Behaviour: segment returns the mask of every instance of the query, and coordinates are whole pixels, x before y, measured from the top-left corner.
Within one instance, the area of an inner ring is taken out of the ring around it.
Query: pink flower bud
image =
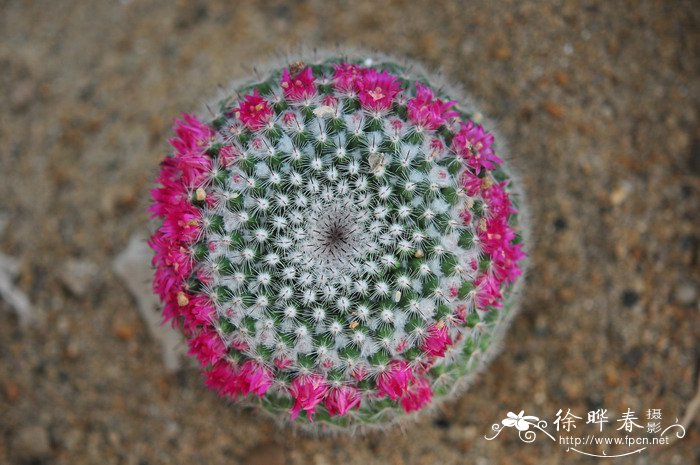
[[[189,349],[187,354],[196,356],[202,367],[210,364],[214,364],[225,355],[226,349],[217,332],[209,326],[201,331],[198,335],[188,340]]]
[[[328,391],[328,387],[324,377],[317,374],[311,374],[304,376],[299,376],[292,381],[289,392],[294,399],[294,404],[290,412],[292,421],[295,420],[301,410],[306,411],[309,421],[313,420],[312,414],[315,413],[315,407],[323,401]]]
[[[358,409],[360,405],[361,399],[360,393],[356,388],[349,386],[332,387],[329,391],[325,401],[325,405],[331,416],[338,415],[344,415],[353,408]]]
[[[423,84],[416,83],[416,97],[407,101],[407,111],[409,119],[415,124],[429,130],[436,130],[441,126],[449,119],[458,116],[457,112],[449,109],[457,103],[454,101],[444,102],[439,99],[435,99],[432,90]]]
[[[259,94],[256,88],[251,95],[246,96],[235,111],[236,115],[247,128],[252,131],[257,130],[265,126],[270,119],[275,114],[267,101]]]
[[[452,144],[453,150],[465,159],[468,165],[474,169],[477,174],[483,169],[491,170],[503,162],[495,153],[492,148],[494,137],[481,126],[469,120],[465,123],[460,123],[460,130],[453,139]]]
[[[453,343],[448,334],[447,328],[444,324],[441,326],[433,325],[429,328],[427,337],[422,345],[422,349],[429,355],[439,357],[444,357],[446,348]]]
[[[252,393],[256,394],[260,397],[262,397],[272,383],[273,375],[269,369],[252,360],[248,360],[241,366],[240,375],[242,383],[242,393],[245,395]]]
[[[313,73],[310,67],[306,67],[294,76],[290,76],[288,68],[283,70],[281,84],[285,97],[292,102],[299,102],[310,98],[316,95],[316,88]]]
[[[377,378],[377,392],[380,397],[388,396],[390,399],[395,400],[401,397],[406,391],[409,385],[414,379],[413,372],[405,360],[392,360],[385,371],[379,374]]]
[[[424,378],[420,378],[414,382],[411,386],[400,399],[400,403],[406,412],[418,410],[430,402],[432,398],[432,390],[428,381]]]

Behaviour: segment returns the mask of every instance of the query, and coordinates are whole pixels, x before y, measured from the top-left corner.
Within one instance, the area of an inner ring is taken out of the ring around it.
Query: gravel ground
[[[664,425],[683,418],[697,389],[700,360],[699,275],[700,217],[700,9],[691,2],[644,1],[529,2],[524,1],[258,2],[76,1],[0,1],[0,214],[6,224],[0,235],[0,252],[17,259],[17,287],[28,295],[41,322],[22,325],[7,303],[0,301],[0,464],[144,464],[175,463],[308,464],[573,464],[598,462],[540,437],[532,444],[523,444],[512,429],[490,442],[483,438],[509,411],[521,411],[552,420],[560,407],[585,418],[587,411],[606,407],[613,423],[629,407],[641,417],[648,408],[662,409]],[[255,62],[295,46],[364,46],[414,58],[462,83],[496,122],[522,172],[533,218],[531,269],[521,315],[516,319],[501,355],[470,391],[431,418],[369,438],[312,438],[282,430],[254,413],[227,405],[205,389],[191,363],[174,374],[168,373],[130,294],[112,271],[112,262],[134,232],[147,230],[148,190],[172,123],[179,112],[199,109],[221,84],[248,73]],[[599,463],[687,464],[700,462],[700,417],[675,445],[653,447],[636,455]]]

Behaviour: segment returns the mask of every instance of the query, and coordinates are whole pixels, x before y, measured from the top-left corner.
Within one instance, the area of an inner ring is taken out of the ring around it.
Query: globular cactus
[[[522,247],[516,191],[496,151],[494,137],[478,123],[479,116],[435,89],[427,78],[388,61],[325,59],[308,64],[297,62],[250,85],[241,86],[218,102],[218,111],[206,122],[187,114],[175,122],[174,153],[163,161],[151,211],[163,221],[151,239],[156,270],[154,286],[164,305],[164,318],[186,334],[190,354],[199,359],[207,385],[226,398],[246,397],[274,414],[317,429],[353,429],[390,424],[455,393],[490,357],[513,304],[512,291],[521,272]]]

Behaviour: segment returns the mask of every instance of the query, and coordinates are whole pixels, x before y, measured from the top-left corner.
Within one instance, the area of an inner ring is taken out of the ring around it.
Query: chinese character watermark
[[[526,415],[523,409],[517,414],[509,412],[501,422],[493,424],[491,428],[494,433],[490,437],[486,434],[485,439],[492,440],[499,436],[501,432],[507,429],[516,429],[522,442],[531,443],[537,439],[538,433],[542,433],[551,441],[567,446],[566,450],[593,457],[607,458],[620,457],[640,453],[653,445],[668,445],[670,441],[669,435],[674,434],[677,439],[684,438],[686,430],[678,421],[663,428],[661,409],[647,409],[646,414],[647,423],[643,426],[635,411],[628,407],[615,422],[620,425],[613,430],[621,432],[614,436],[600,434],[611,421],[606,408],[600,408],[587,412],[585,425],[577,429],[578,420],[584,420],[570,409],[558,409],[550,428],[556,431],[548,432],[549,422],[534,415]],[[624,446],[625,451],[617,453],[595,453],[593,447]],[[586,424],[593,433],[586,433]],[[575,434],[580,432],[581,436]]]

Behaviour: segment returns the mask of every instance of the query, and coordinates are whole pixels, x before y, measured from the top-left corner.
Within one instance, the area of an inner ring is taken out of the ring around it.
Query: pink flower
[[[460,212],[460,216],[463,221],[463,224],[467,225],[470,224],[471,220],[472,220],[472,216],[471,212],[467,209],[464,210]]]
[[[162,177],[163,183],[168,185],[154,191],[156,202],[151,209],[155,216],[160,216],[165,218],[161,227],[150,238],[149,245],[155,252],[151,262],[156,268],[155,278],[153,282],[153,289],[166,304],[163,315],[166,322],[181,315],[181,309],[175,305],[168,305],[168,300],[173,300],[185,279],[191,274],[193,264],[188,245],[196,239],[200,231],[200,225],[199,210],[189,204],[181,194],[171,194],[167,192],[169,188],[171,173]],[[173,165],[168,163],[163,171],[170,172]]]
[[[166,214],[161,227],[159,231],[164,240],[171,242],[182,242],[190,244],[197,240],[201,231],[201,211],[190,204],[184,203],[179,205],[171,207]]]
[[[307,66],[294,76],[290,76],[288,68],[283,70],[281,84],[286,98],[293,102],[299,102],[313,97],[316,93],[315,79],[311,68]]]
[[[189,304],[187,306],[187,310],[184,314],[185,320],[183,323],[184,327],[192,330],[196,327],[211,324],[215,310],[209,297],[201,294],[197,294],[189,300]]]
[[[364,379],[368,376],[368,369],[365,363],[359,362],[353,367],[351,371],[351,375],[356,381],[360,381]]]
[[[350,410],[354,408],[359,410],[361,399],[359,391],[356,388],[349,386],[332,387],[329,391],[325,401],[325,405],[331,416],[337,415],[342,416],[346,414]]]
[[[151,193],[154,203],[148,208],[153,217],[160,216],[165,216],[170,209],[183,203],[187,203],[189,199],[189,194],[182,182],[181,175],[174,157],[167,157],[161,163],[161,169],[155,182],[161,186],[152,190]]]
[[[483,251],[489,255],[491,259],[490,271],[496,281],[509,283],[513,282],[522,273],[518,264],[525,256],[521,245],[512,243],[516,238],[516,234],[509,224],[509,218],[511,214],[516,212],[511,203],[508,194],[505,189],[507,182],[503,182],[484,187],[482,185],[482,196],[487,206],[483,226],[478,229],[479,240]]]
[[[234,338],[230,343],[231,348],[232,348],[239,351],[245,351],[249,349],[249,347],[248,343],[244,340],[240,338]]]
[[[413,372],[405,360],[392,360],[385,371],[379,374],[377,378],[377,392],[380,397],[388,396],[390,399],[395,400],[401,397],[406,391],[409,385],[414,379]]]
[[[267,368],[252,360],[248,360],[242,365],[239,376],[240,375],[242,387],[242,393],[246,395],[252,392],[262,397],[271,385],[273,378],[273,373]]]
[[[416,97],[408,101],[407,106],[408,118],[415,124],[430,130],[438,129],[442,125],[449,119],[458,116],[457,111],[451,111],[450,108],[456,104],[456,101],[443,102],[441,99],[435,99],[432,90],[428,87],[420,83],[416,83]]]
[[[422,345],[422,350],[426,352],[428,355],[440,357],[444,357],[446,348],[453,343],[449,335],[446,327],[443,322],[441,325],[437,324],[431,326],[428,330],[428,334]]]
[[[300,123],[301,116],[298,117],[296,113],[292,111],[285,111],[282,115],[282,123],[286,129],[295,129],[299,131],[303,129],[302,123]]]
[[[189,349],[188,354],[196,356],[200,362],[202,367],[215,363],[225,355],[226,349],[218,333],[210,327],[206,327],[196,336],[188,340]]]
[[[181,308],[176,301],[172,299],[164,300],[162,313],[163,313],[162,323],[163,325],[170,322],[172,328],[178,327],[179,323],[179,319],[181,312]]]
[[[179,130],[180,137],[171,139],[170,142],[176,150],[174,156],[166,158],[161,164],[161,170],[156,181],[163,186],[152,191],[153,197],[157,205],[172,204],[183,201],[183,196],[186,200],[187,189],[197,187],[206,181],[212,169],[212,159],[204,153],[210,141],[206,141],[207,146],[197,145],[206,143],[197,137],[205,137],[200,135],[193,136],[180,127]],[[156,215],[162,215],[162,212],[158,211],[159,205],[150,209]]]
[[[178,168],[182,174],[181,178],[183,185],[191,189],[198,187],[206,181],[212,171],[212,159],[205,155],[190,153],[192,154],[181,155],[175,159]]]
[[[385,121],[384,125],[385,129],[389,136],[397,139],[402,137],[406,132],[406,124],[399,118],[390,118]]]
[[[294,404],[290,412],[292,421],[295,420],[301,410],[305,410],[308,418],[312,422],[312,414],[315,413],[315,407],[324,400],[328,392],[328,387],[324,377],[317,374],[311,374],[304,376],[299,376],[292,381],[290,388],[290,393],[294,400]]]
[[[359,100],[363,108],[371,110],[385,110],[391,107],[394,99],[400,90],[400,84],[395,76],[391,74],[387,71],[379,72],[374,69],[365,69],[362,75],[362,79],[357,82]]]
[[[215,133],[213,129],[197,119],[194,115],[183,114],[181,119],[176,119],[175,124],[173,128],[177,136],[168,140],[176,152],[176,156],[201,155],[206,150],[213,139]]]
[[[236,369],[227,362],[223,360],[218,360],[208,371],[204,373],[205,378],[205,382],[210,389],[214,389],[222,396],[236,397],[241,394],[246,395],[250,393],[254,393],[262,397],[272,383],[272,374],[270,370],[262,366],[251,360],[246,361],[242,366]]]
[[[432,389],[426,378],[418,378],[411,386],[400,399],[400,403],[406,412],[409,412],[421,409],[431,401],[432,397]]]
[[[445,142],[437,138],[430,138],[428,145],[428,157],[430,160],[434,159],[438,159],[442,157],[444,153],[445,147]]]
[[[169,293],[176,287],[180,285],[189,275],[192,270],[193,263],[190,255],[187,250],[181,243],[166,240],[158,230],[149,241],[149,245],[155,252],[152,263],[156,270],[153,286],[154,291],[164,300]]]
[[[336,89],[343,92],[358,92],[358,83],[362,78],[365,69],[356,65],[347,63],[341,63],[334,66],[333,82]]]
[[[338,106],[338,99],[332,95],[329,94],[324,96],[321,100],[321,104],[332,108],[335,110]]]
[[[485,229],[478,229],[479,238],[483,251],[492,256],[499,250],[514,240],[516,236],[514,231],[509,226],[507,217],[500,216],[487,219],[485,222]]]
[[[476,289],[476,298],[475,296],[476,306],[485,312],[490,307],[500,308],[502,305],[501,301],[502,297],[500,290],[500,282],[493,274],[482,274],[475,279]]]
[[[203,268],[199,268],[196,272],[196,276],[197,278],[202,284],[206,286],[210,286],[212,282],[213,278],[212,271],[211,269]]]
[[[454,317],[459,324],[463,324],[466,322],[467,318],[468,309],[466,305],[464,304],[458,304],[455,308]]]
[[[239,377],[230,364],[226,361],[220,360],[213,365],[208,371],[204,372],[205,382],[209,389],[216,390],[220,396],[236,396],[240,391]]]
[[[495,154],[492,148],[494,140],[493,135],[483,129],[483,127],[468,120],[466,123],[460,123],[460,130],[454,137],[452,143],[453,150],[467,161],[468,165],[472,167],[478,175],[483,167],[488,170],[493,169],[503,161]]]
[[[522,250],[521,244],[515,244],[509,243],[504,245],[499,250],[493,253],[492,260],[493,273],[497,279],[507,283],[512,283],[523,273],[518,264],[526,255]]]
[[[402,353],[406,348],[408,344],[408,340],[407,339],[402,337],[398,342],[395,347],[395,351],[398,353]]]
[[[273,110],[265,99],[259,95],[258,89],[255,88],[252,95],[247,95],[240,103],[235,114],[248,129],[252,131],[258,130],[266,125],[274,114]]]
[[[294,362],[292,359],[285,357],[279,357],[274,360],[275,365],[278,369],[283,370],[287,369],[292,366]]]
[[[508,183],[506,180],[504,182],[491,185],[483,190],[483,197],[488,206],[488,215],[491,216],[507,218],[511,213],[515,213],[516,211],[512,206],[509,196],[505,189]]]
[[[475,196],[481,192],[483,181],[480,177],[466,169],[462,175],[462,185],[465,189],[466,193],[471,197]]]
[[[228,167],[234,163],[241,155],[240,150],[234,146],[229,145],[221,147],[219,154],[219,158],[220,162],[223,167]]]

